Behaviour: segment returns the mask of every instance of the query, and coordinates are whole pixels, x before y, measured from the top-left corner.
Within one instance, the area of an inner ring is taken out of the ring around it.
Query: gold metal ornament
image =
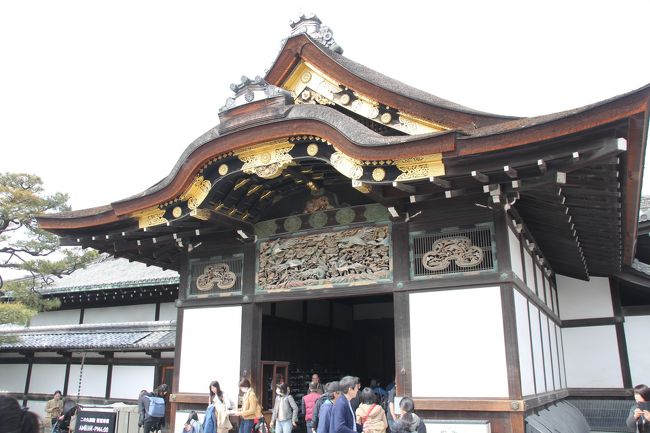
[[[134,216],[138,218],[138,222],[139,228],[144,228],[164,224],[165,224],[169,221],[165,218],[164,219],[165,210],[161,209],[156,206],[136,213]]]
[[[179,218],[182,214],[182,209],[180,206],[176,206],[172,211],[172,214],[174,218]]]
[[[402,181],[422,179],[426,179],[433,177],[441,176],[445,174],[445,168],[442,159],[442,154],[441,153],[419,157],[408,158],[396,161],[395,164],[402,173],[394,181]]]
[[[312,143],[307,146],[307,152],[309,156],[314,156],[318,154],[319,148],[317,144]]]
[[[390,113],[386,112],[380,116],[380,121],[385,124],[389,124],[392,120],[392,116]]]
[[[373,170],[372,175],[373,180],[377,181],[378,182],[384,180],[386,173],[384,169],[379,167]]]
[[[312,79],[312,75],[309,71],[305,71],[301,76],[300,80],[301,80],[302,83],[310,83],[308,82]]]
[[[236,153],[240,160],[244,163],[241,170],[248,174],[254,174],[266,179],[272,179],[279,176],[285,168],[293,163],[293,158],[289,153],[295,145],[285,140],[279,140],[274,142],[248,148]]]
[[[202,176],[197,176],[192,185],[180,196],[180,200],[187,200],[187,205],[190,210],[195,209],[201,204],[208,194],[212,186],[210,181],[206,179]]]
[[[340,97],[340,101],[342,103],[340,104],[347,105],[351,102],[351,98],[349,94],[344,94]]]
[[[229,169],[228,165],[224,163],[225,164],[221,164],[218,169],[218,173],[222,176],[226,175],[228,173]]]
[[[342,174],[347,177],[351,179],[358,179],[362,177],[363,173],[363,167],[359,161],[344,154],[338,151],[331,154],[330,161],[333,167]]]

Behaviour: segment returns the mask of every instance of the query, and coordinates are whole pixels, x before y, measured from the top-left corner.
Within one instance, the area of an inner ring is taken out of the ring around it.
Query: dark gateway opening
[[[342,378],[346,374],[360,377],[362,387],[369,386],[372,379],[378,380],[383,388],[395,379],[394,311],[392,295],[373,296],[270,303],[263,306],[263,315],[261,356],[262,360],[262,403],[265,410],[272,409],[274,384],[279,377],[283,377],[298,405],[306,392],[313,372],[318,373],[322,384]]]

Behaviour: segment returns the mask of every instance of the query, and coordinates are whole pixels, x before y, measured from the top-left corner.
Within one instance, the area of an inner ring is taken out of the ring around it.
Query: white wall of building
[[[228,306],[226,307],[194,308],[184,310],[182,329],[182,344],[180,351],[179,392],[190,393],[205,393],[210,382],[215,379],[219,381],[222,388],[232,399],[238,395],[238,381],[240,377],[241,328],[242,316],[242,306]],[[214,332],[216,325],[224,326],[224,332]]]
[[[566,367],[567,384],[568,388],[621,388],[623,384],[615,325],[606,325],[598,326],[571,328],[564,328],[562,331],[564,343],[564,351]]]
[[[39,313],[31,319],[30,326],[66,325],[74,325],[79,324],[80,314],[80,309],[73,309],[71,310],[59,310],[43,312]]]
[[[62,364],[33,364],[29,388],[29,393],[53,394],[57,390],[63,391],[65,382],[65,376],[66,366]]]
[[[650,351],[648,348],[648,332],[650,329],[650,316],[625,316],[624,330],[633,386],[642,383],[646,384],[650,382]]]
[[[83,373],[81,377],[81,389],[80,395],[87,397],[98,397],[102,398],[105,396],[107,379],[107,375],[108,369],[107,365],[83,365]],[[80,370],[80,364],[75,364],[71,365],[68,383],[68,394],[76,396],[79,384]]]
[[[528,313],[528,302],[526,298],[517,291],[515,291],[514,295],[517,329],[518,349],[519,353],[520,371],[520,377],[523,396],[531,395],[535,394],[534,371],[530,333]]]
[[[557,275],[556,280],[558,292],[560,315],[562,320],[569,320],[591,318],[613,317],[613,313],[612,300],[608,278],[602,277],[593,277],[588,281],[584,281],[568,277]]]
[[[144,304],[142,305],[134,305],[114,307],[94,308],[89,308],[84,311],[83,324],[112,323],[155,321],[155,304]]]
[[[28,364],[0,364],[0,393],[6,392],[9,393],[24,393],[28,368]]]
[[[115,399],[136,399],[143,388],[150,391],[154,388],[154,384],[155,366],[130,366],[114,365],[112,371],[110,398]]]
[[[535,378],[536,393],[543,393],[547,391],[545,380],[543,349],[540,320],[541,318],[539,309],[531,303],[529,303],[529,311],[531,335],[531,340],[533,356],[533,359]]]
[[[551,349],[550,345],[549,324],[549,320],[547,315],[541,312],[540,311],[542,341],[544,361],[544,370],[545,374],[546,386],[547,390],[554,390],[553,373],[554,363],[552,359]]]
[[[411,346],[411,357],[413,397],[508,397],[508,387],[500,287],[482,287],[478,288],[409,294]]]
[[[169,302],[167,303],[161,303],[160,306],[159,320],[164,321],[173,320],[177,320],[177,309],[174,302]]]
[[[512,229],[508,229],[509,246],[511,266],[513,273],[523,282],[524,280],[522,258],[521,251],[521,247],[519,239]]]

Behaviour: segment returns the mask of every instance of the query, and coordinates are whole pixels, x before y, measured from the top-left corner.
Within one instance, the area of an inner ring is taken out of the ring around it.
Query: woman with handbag
[[[230,398],[221,390],[219,382],[215,380],[210,383],[210,401],[214,406],[216,421],[216,433],[226,433],[233,428],[229,416],[235,408],[234,404]]]
[[[241,416],[242,419],[239,426],[239,433],[251,433],[256,420],[260,420],[262,417],[262,411],[255,392],[251,386],[250,382],[247,378],[243,378],[239,383],[240,390],[243,394],[241,411],[237,412],[234,412],[234,415]]]

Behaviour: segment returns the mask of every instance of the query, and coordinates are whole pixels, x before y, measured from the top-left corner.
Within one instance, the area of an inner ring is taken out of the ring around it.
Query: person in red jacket
[[[320,398],[321,394],[319,391],[318,383],[312,382],[309,385],[309,391],[307,395],[303,396],[302,401],[302,411],[305,415],[306,429],[306,433],[313,433],[312,423],[314,408],[317,400]]]

